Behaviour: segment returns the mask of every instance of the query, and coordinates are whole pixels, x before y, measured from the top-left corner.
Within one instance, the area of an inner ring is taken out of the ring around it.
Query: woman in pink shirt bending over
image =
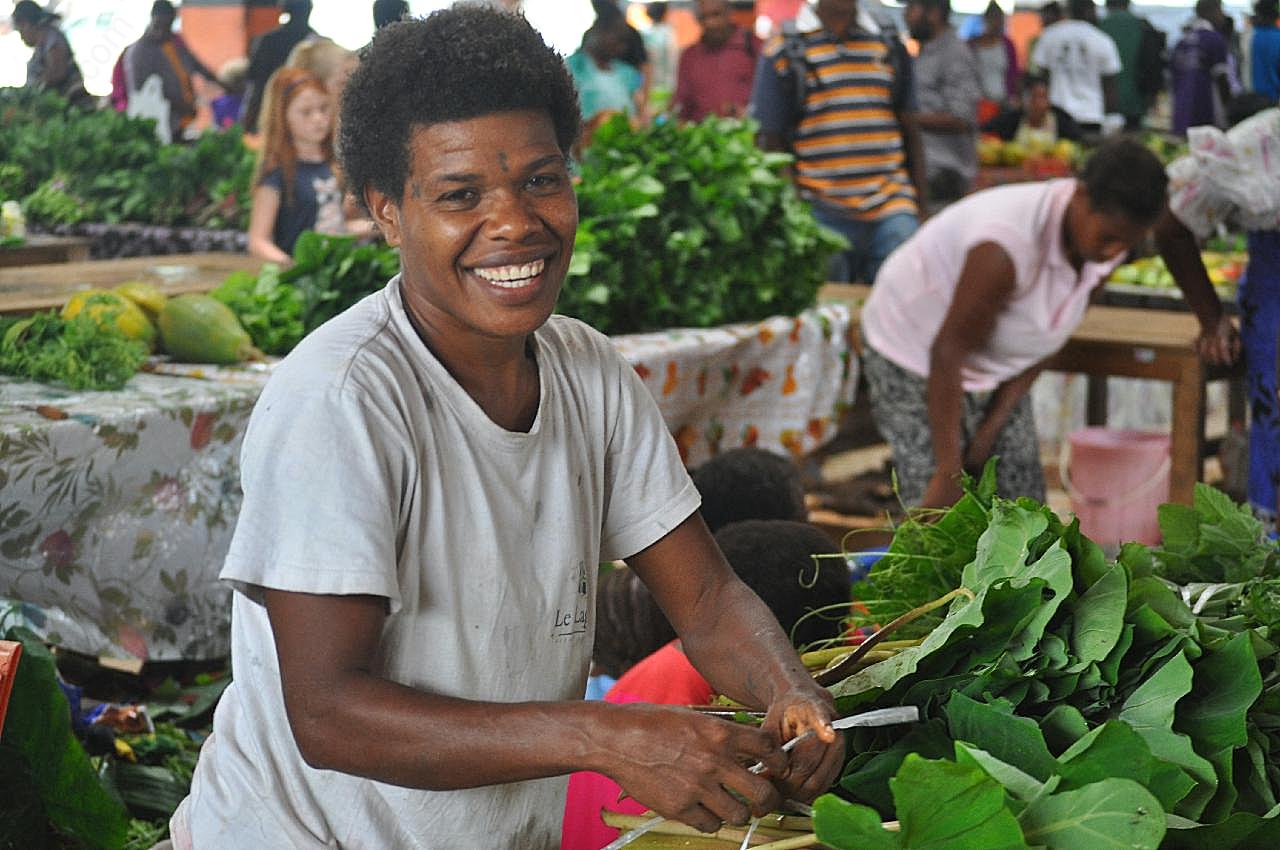
[[[883,264],[863,312],[864,362],[876,424],[891,446],[902,498],[909,506],[946,507],[960,496],[960,472],[979,470],[989,457],[1000,456],[996,489],[1006,497],[1028,496],[1044,500],[1045,486],[1028,390],[1046,360],[1064,345],[1083,316],[1091,293],[1145,236],[1166,205],[1167,177],[1159,161],[1138,142],[1121,138],[1099,148],[1078,177],[995,188],[969,196],[930,219]],[[1210,360],[1229,360],[1230,331],[1217,298],[1198,291],[1186,293],[1188,303],[1195,305],[1202,332],[1200,349]],[[1195,279],[1182,282],[1185,288],[1200,285]]]

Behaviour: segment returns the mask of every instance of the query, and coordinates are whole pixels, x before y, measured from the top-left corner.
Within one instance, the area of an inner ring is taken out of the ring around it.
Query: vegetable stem
[[[893,620],[866,640],[836,666],[824,671],[815,677],[817,682],[825,687],[829,687],[843,680],[856,671],[863,658],[879,643],[896,629],[950,602],[960,596],[966,596],[971,600],[975,598],[975,594],[966,588],[960,587],[934,600],[917,607]]]

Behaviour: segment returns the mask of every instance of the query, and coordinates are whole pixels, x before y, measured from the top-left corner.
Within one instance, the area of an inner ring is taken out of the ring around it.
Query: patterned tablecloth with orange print
[[[227,369],[162,365],[136,376],[120,392],[79,392],[0,378],[0,599],[16,600],[18,617],[57,644],[86,654],[158,660],[219,658],[228,654],[230,592],[216,580],[240,506],[238,454],[249,414],[270,371],[267,364]],[[833,436],[836,413],[851,401],[857,372],[848,346],[849,314],[843,306],[833,305],[759,323],[704,330],[679,330],[614,338],[618,348],[646,381],[690,466],[721,450],[748,444],[801,455]],[[0,602],[0,620],[15,615]]]
[[[720,451],[742,446],[753,446],[796,456],[806,454],[832,438],[840,411],[852,401],[857,378],[856,360],[848,342],[850,315],[845,305],[824,305],[794,317],[775,317],[761,322],[706,329],[680,329],[613,338],[617,348],[634,367],[654,396],[688,466],[696,466]]]

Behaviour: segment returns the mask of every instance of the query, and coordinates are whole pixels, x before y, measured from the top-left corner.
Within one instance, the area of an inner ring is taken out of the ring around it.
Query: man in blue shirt
[[[1273,101],[1280,100],[1280,30],[1275,26],[1280,15],[1280,2],[1276,0],[1258,0],[1255,6],[1254,31],[1251,52],[1252,83],[1254,91],[1269,98]]]

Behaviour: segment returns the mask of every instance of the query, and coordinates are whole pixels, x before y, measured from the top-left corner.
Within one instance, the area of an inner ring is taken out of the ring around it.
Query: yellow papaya
[[[178,361],[198,363],[229,364],[262,357],[262,353],[254,347],[250,338],[231,309],[209,296],[197,294],[185,294],[169,299],[160,313],[158,322],[164,349]]]
[[[113,291],[129,299],[139,306],[154,323],[168,299],[167,295],[156,285],[140,281],[129,281],[114,287]]]
[[[129,338],[141,341],[153,348],[156,337],[156,328],[140,307],[131,300],[117,293],[105,290],[91,289],[76,293],[61,310],[61,317],[69,320],[83,312],[92,318],[99,327],[112,326]]]

